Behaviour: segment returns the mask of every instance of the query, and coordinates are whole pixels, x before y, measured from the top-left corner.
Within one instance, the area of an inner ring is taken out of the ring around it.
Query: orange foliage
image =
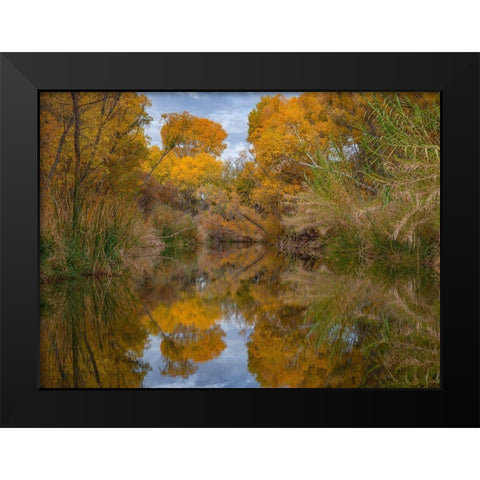
[[[146,314],[141,321],[160,333],[162,337],[160,349],[164,358],[162,374],[170,376],[181,376],[186,378],[198,369],[197,363],[208,361],[218,356],[224,350],[226,346],[222,338],[225,334],[219,325],[215,322],[221,318],[221,310],[218,304],[204,301],[197,297],[184,296],[170,304],[161,303],[151,312],[146,309]]]
[[[81,184],[105,191],[112,190],[117,194],[123,191],[130,191],[138,185],[140,171],[147,152],[147,143],[143,128],[151,119],[145,111],[150,102],[146,96],[132,92],[76,92],[80,130],[78,166],[73,162],[74,152],[74,107],[71,92],[42,92],[40,96],[40,161],[42,188],[42,195],[51,187],[64,189],[73,183],[74,167],[79,169],[77,173]]]
[[[161,351],[163,355],[173,362],[188,360],[198,363],[205,362],[217,357],[225,348],[226,346],[222,338],[225,334],[220,326],[216,325],[206,330],[194,327],[186,327],[182,325],[177,325],[171,335],[163,338],[161,345]]]
[[[172,333],[177,325],[190,326],[202,329],[207,329],[214,325],[216,321],[221,318],[221,311],[218,305],[210,305],[196,297],[187,297],[179,299],[170,305],[159,303],[157,307],[150,312],[153,319],[160,330],[165,333]]]
[[[308,330],[304,329],[301,321],[284,321],[279,324],[264,318],[256,324],[255,329],[248,344],[249,356],[249,368],[261,385],[268,387],[326,388],[324,387],[347,388],[358,387],[363,379],[364,369],[363,355],[355,346],[350,352],[347,351],[340,355],[333,356],[329,354],[329,346],[324,344],[319,348],[315,343],[314,339],[308,338]],[[301,316],[296,317],[301,320]]]
[[[207,153],[213,156],[220,156],[226,147],[225,141],[227,134],[219,123],[213,121],[208,119],[195,117],[186,111],[182,113],[175,113],[163,114],[162,118],[165,122],[161,130],[162,141],[165,148],[174,147],[175,154],[179,157],[194,156],[200,153]]]
[[[263,97],[249,116],[248,140],[252,143],[255,163],[246,164],[243,175],[244,184],[247,178],[255,179],[255,185],[250,194],[251,202],[259,208],[280,215],[286,213],[286,206],[282,201],[288,196],[297,194],[301,189],[306,176],[311,172],[307,164],[314,164],[317,154],[329,155],[336,141],[341,141],[346,144],[354,142],[361,132],[357,126],[365,112],[366,101],[360,94],[346,93],[309,92],[287,99],[281,95]]]
[[[196,155],[179,157],[172,155],[167,156],[160,164],[156,171],[156,175],[159,180],[163,182],[169,182],[183,190],[195,190],[203,185],[219,182],[222,179],[223,165],[222,161],[217,159],[209,153],[197,153]]]

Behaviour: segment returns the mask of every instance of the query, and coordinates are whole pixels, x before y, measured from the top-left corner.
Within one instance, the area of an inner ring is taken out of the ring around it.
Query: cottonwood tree
[[[171,113],[162,115],[163,125],[161,129],[162,148],[156,160],[151,166],[149,173],[145,177],[144,184],[146,184],[162,161],[170,154],[177,158],[194,157],[200,154],[207,154],[213,157],[219,157],[227,146],[225,142],[227,134],[220,124],[209,119],[196,117],[187,112],[181,113]]]

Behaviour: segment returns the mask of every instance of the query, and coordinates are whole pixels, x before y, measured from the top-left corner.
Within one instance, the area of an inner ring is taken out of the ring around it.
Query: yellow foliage
[[[161,345],[161,353],[172,362],[179,362],[189,360],[198,363],[205,362],[217,357],[225,348],[226,346],[222,338],[225,334],[218,324],[207,330],[190,326],[186,327],[182,325],[178,325],[173,331],[173,335],[163,338]]]
[[[162,141],[165,148],[173,148],[177,157],[194,156],[200,153],[207,153],[213,156],[220,156],[226,147],[225,141],[227,134],[220,124],[209,119],[196,117],[187,112],[177,113],[163,114],[162,117],[164,124],[161,130]]]
[[[146,96],[132,92],[41,92],[40,97],[40,162],[42,195],[53,186],[55,190],[65,191],[73,182],[74,174],[84,188],[93,188],[103,191],[113,190],[117,193],[125,191],[131,191],[138,185],[139,179],[138,175],[147,154],[147,142],[143,128],[151,119],[144,109],[151,103]],[[78,140],[78,159],[74,151],[75,124],[73,94],[78,104],[78,118],[80,133]],[[78,161],[71,161],[74,156]]]
[[[179,299],[170,305],[161,303],[153,310],[149,313],[160,330],[166,333],[172,333],[178,325],[191,326],[202,329],[207,329],[214,325],[216,321],[221,318],[221,311],[218,305],[208,305],[197,297],[188,297]]]
[[[204,185],[217,183],[222,179],[223,165],[222,161],[207,153],[198,153],[196,156],[190,156],[178,157],[172,154],[168,155],[160,164],[156,171],[156,175],[159,180],[166,182],[168,181],[184,190],[195,190]]]
[[[290,326],[286,329],[284,325],[273,322],[263,318],[257,324],[248,345],[249,357],[249,368],[261,385],[267,387],[321,388],[329,387],[340,388],[351,388],[359,386],[363,378],[365,363],[361,354],[356,348],[349,352],[333,357],[329,355],[328,346],[324,345],[319,349],[314,340],[308,337],[308,331],[302,328],[301,322]]]

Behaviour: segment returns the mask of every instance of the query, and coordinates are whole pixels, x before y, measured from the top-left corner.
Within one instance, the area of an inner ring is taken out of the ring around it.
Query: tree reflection
[[[328,345],[318,345],[315,338],[311,336],[310,325],[304,325],[302,311],[296,308],[279,310],[277,318],[264,317],[258,321],[248,343],[249,361],[248,366],[262,387],[292,387],[311,388],[340,387],[358,387],[363,380],[364,368],[363,356],[357,347],[345,348],[342,352],[332,355]]]
[[[139,388],[149,367],[140,360],[148,334],[147,330],[137,321],[139,304],[124,280],[116,279],[101,280],[92,279],[59,284],[43,285],[42,290],[41,340],[40,348],[41,358],[41,371],[40,380],[42,388]]]
[[[320,344],[318,335],[312,334],[313,322],[306,322],[309,304],[315,300],[315,296],[305,301],[311,286],[307,282],[291,283],[288,275],[296,271],[300,277],[309,272],[290,261],[275,249],[255,245],[244,248],[226,249],[219,252],[204,252],[199,258],[199,262],[208,275],[209,283],[200,293],[203,299],[229,298],[237,313],[241,313],[246,323],[254,327],[248,341],[248,367],[262,387],[358,387],[363,381],[365,363],[361,350],[352,344],[348,329],[340,329],[338,339],[333,335],[331,341]],[[342,337],[345,341],[342,349],[338,347]]]
[[[219,356],[226,346],[222,338],[225,334],[220,326],[216,325],[206,330],[190,326],[180,325],[176,326],[172,334],[163,336],[160,348],[164,358],[164,362],[161,371],[162,375],[175,376],[181,376],[185,378],[197,371],[199,363],[208,361]]]
[[[274,250],[255,245],[246,248],[204,253],[199,260],[211,281],[201,293],[202,298],[229,298],[237,313],[241,313],[246,323],[255,326],[248,342],[249,368],[261,385],[268,387],[362,387],[381,386],[398,387],[439,386],[439,293],[437,280],[417,273],[417,277],[399,276],[393,278],[367,268],[351,274],[338,273],[323,265],[304,265],[300,262],[290,262]]]
[[[152,326],[161,336],[160,350],[163,356],[161,370],[162,375],[187,378],[198,370],[198,364],[211,360],[219,356],[226,346],[222,338],[225,334],[221,327],[214,323],[221,317],[221,310],[217,304],[207,304],[196,297],[188,297],[177,300],[170,305],[160,303],[152,313],[145,305],[145,313],[150,320]]]
[[[439,291],[436,279],[402,277],[392,278],[364,269],[351,274],[336,272],[325,265],[307,266],[278,254],[276,249],[259,245],[237,248],[199,249],[197,256],[160,263],[141,279],[118,278],[81,280],[64,283],[42,285],[41,350],[41,386],[68,388],[125,388],[142,387],[145,376],[150,369],[157,367],[163,376],[185,378],[195,375],[200,364],[217,359],[227,347],[221,321],[237,322],[238,332],[244,332],[247,349],[249,371],[262,387],[350,388],[355,387],[437,387],[439,383]],[[152,336],[160,337],[158,356],[150,365],[141,360]]]
[[[440,358],[439,285],[435,278],[423,277],[419,271],[416,278],[404,276],[389,278],[365,267],[352,274],[337,273],[323,266],[309,271],[297,266],[283,275],[284,281],[291,287],[284,290],[284,302],[294,301],[305,308],[304,322],[309,328],[308,337],[313,340],[319,351],[328,350],[330,357],[341,362],[356,351],[363,358],[362,363],[365,371],[358,386],[398,387],[402,388],[429,387],[439,387]],[[350,377],[348,368],[343,375]]]

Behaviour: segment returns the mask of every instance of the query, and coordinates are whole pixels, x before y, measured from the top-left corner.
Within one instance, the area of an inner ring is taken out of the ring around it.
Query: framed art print
[[[479,423],[478,342],[478,203],[479,55],[466,54],[51,54],[4,54],[1,58],[1,275],[2,315],[1,334],[1,423],[6,426],[473,426]]]

